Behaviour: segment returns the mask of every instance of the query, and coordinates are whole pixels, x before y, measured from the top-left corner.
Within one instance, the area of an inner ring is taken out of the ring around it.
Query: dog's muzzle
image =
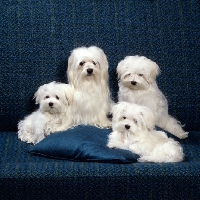
[[[92,68],[88,68],[87,71],[88,75],[92,75],[93,71],[93,69]]]

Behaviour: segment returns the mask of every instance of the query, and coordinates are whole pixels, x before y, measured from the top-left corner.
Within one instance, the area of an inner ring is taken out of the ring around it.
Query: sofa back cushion
[[[68,57],[73,49],[82,46],[96,45],[103,49],[108,58],[109,63],[110,89],[114,100],[117,101],[118,82],[116,72],[116,67],[119,61],[130,55],[143,55],[155,61],[160,66],[161,74],[158,78],[158,84],[160,88],[167,97],[169,104],[169,113],[177,118],[184,124],[186,124],[185,130],[199,130],[199,109],[200,95],[199,91],[200,83],[200,33],[200,6],[198,0],[184,1],[146,1],[137,0],[125,1],[91,1],[87,0],[83,1],[76,0],[44,1],[37,1],[28,0],[24,1],[9,1],[1,5],[1,43],[0,48],[1,54],[0,58],[1,62],[0,85],[0,131],[17,131],[17,122],[36,109],[32,99],[35,92],[39,86],[52,81],[56,81],[67,82],[66,74]]]

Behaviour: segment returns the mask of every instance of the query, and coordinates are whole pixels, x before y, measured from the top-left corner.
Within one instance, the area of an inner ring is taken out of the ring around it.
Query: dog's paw
[[[145,162],[145,160],[141,158],[138,158],[137,161],[140,162]]]
[[[190,132],[182,132],[176,136],[180,139],[184,139],[188,137],[188,133]]]
[[[110,121],[100,124],[95,124],[93,125],[99,128],[103,128],[108,129],[112,128],[111,122]]]
[[[18,139],[19,139],[24,142],[29,143],[34,143],[34,138],[28,135],[18,135]]]
[[[45,137],[45,135],[43,134],[38,134],[40,135],[35,135],[34,142],[34,144],[36,144],[43,140]]]
[[[148,156],[143,156],[137,159],[138,162],[155,162],[157,161],[153,161],[155,160]]]
[[[108,142],[107,147],[111,149],[115,149],[116,147],[114,144],[110,143],[109,144]]]

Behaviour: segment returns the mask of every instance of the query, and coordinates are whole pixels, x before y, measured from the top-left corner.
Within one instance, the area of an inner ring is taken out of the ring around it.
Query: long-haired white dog
[[[109,89],[108,84],[108,63],[107,58],[103,50],[95,46],[88,47],[81,47],[73,50],[68,60],[68,65],[67,74],[69,83],[74,89],[74,99],[72,109],[73,115],[73,121],[74,125],[84,124],[88,124],[97,126],[102,127],[111,127],[111,122],[107,116],[110,111],[111,101]]]
[[[129,103],[125,102],[121,102],[113,106],[113,118],[112,127],[113,131],[108,137],[108,142],[107,146],[110,148],[118,148],[130,150],[132,152],[139,155],[141,157],[137,160],[140,162],[179,162],[183,160],[184,156],[182,148],[179,143],[171,138],[168,138],[166,134],[161,131],[157,131],[154,129],[155,123],[155,118],[153,112],[147,107]]]
[[[124,101],[137,104],[146,106],[153,110],[156,117],[156,125],[161,128],[173,134],[181,139],[188,137],[188,132],[185,132],[182,128],[182,124],[174,118],[168,114],[168,104],[167,100],[163,94],[159,89],[156,82],[156,76],[159,74],[160,70],[157,64],[151,60],[143,56],[128,56],[123,60],[118,63],[117,70],[119,81],[119,88],[118,97],[119,101]]]
[[[26,117],[18,123],[18,138],[25,142],[34,144],[39,142],[51,133],[59,131],[63,131],[67,129],[72,125],[71,114],[70,108],[72,103],[73,95],[73,91],[71,87],[67,84],[57,83],[52,81],[51,83],[40,86],[34,96],[36,100],[36,104],[39,104],[39,109]]]

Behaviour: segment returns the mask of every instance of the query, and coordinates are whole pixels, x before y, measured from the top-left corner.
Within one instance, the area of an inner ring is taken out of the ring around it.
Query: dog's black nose
[[[88,74],[92,74],[93,73],[93,69],[92,68],[88,68],[87,71]]]
[[[126,124],[125,127],[127,129],[131,128],[130,127],[130,125]]]
[[[113,115],[110,111],[107,115],[107,118],[111,118],[112,120],[113,116]]]
[[[53,105],[52,101],[51,103],[50,101],[49,106],[52,107]]]
[[[138,83],[135,81],[131,81],[131,82],[132,85],[136,85]]]

